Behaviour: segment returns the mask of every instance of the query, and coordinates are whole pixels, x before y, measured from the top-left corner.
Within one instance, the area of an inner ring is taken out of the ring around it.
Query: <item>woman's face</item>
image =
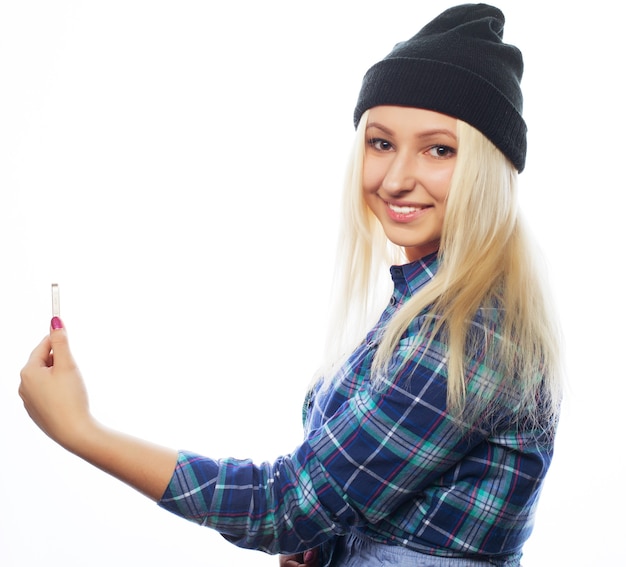
[[[447,196],[456,161],[457,150],[456,119],[436,112],[417,108],[390,106],[379,106],[370,109],[365,137],[365,152],[363,176],[363,187],[365,201],[373,213],[377,217],[390,241],[405,248],[407,259],[412,262],[439,249]]]

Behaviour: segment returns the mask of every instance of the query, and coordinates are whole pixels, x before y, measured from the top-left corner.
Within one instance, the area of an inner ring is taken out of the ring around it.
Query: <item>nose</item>
[[[411,191],[416,187],[417,181],[417,171],[415,161],[408,155],[401,153],[397,153],[394,157],[384,178],[382,184],[382,189],[390,195],[396,195]]]

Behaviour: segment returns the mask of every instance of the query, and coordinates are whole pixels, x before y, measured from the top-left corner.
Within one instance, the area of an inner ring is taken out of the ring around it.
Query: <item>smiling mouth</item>
[[[424,210],[429,206],[400,206],[391,204],[387,202],[387,206],[388,206],[390,210],[397,214],[405,215],[413,213]]]
[[[398,214],[409,214],[417,211],[421,209],[416,207],[406,206],[398,206],[387,203],[388,207],[394,212]]]

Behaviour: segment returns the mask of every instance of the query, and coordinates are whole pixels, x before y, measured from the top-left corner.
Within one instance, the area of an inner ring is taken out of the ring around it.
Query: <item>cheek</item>
[[[371,161],[366,160],[363,167],[362,182],[363,188],[365,195],[375,193],[379,188],[384,178],[384,173],[381,167]]]
[[[450,188],[452,176],[452,171],[448,172],[442,172],[440,175],[433,179],[433,183],[431,185],[431,189],[432,195],[438,202],[443,203],[445,202]]]

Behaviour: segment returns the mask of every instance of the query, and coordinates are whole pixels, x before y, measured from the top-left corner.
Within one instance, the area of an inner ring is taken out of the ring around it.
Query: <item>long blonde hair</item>
[[[556,417],[561,396],[559,332],[543,271],[538,264],[539,255],[530,239],[518,209],[517,192],[517,171],[497,148],[478,130],[458,119],[457,124],[458,156],[448,195],[439,253],[440,265],[434,278],[399,309],[387,326],[374,360],[372,377],[384,375],[398,341],[418,314],[426,310],[431,314],[429,336],[442,331],[448,346],[448,411],[460,415],[466,412],[466,367],[468,329],[481,307],[497,307],[502,316],[498,324],[498,347],[492,363],[505,383],[493,387],[514,392],[520,417],[543,422]],[[327,350],[329,360],[338,361],[345,357],[380,313],[388,294],[382,293],[381,272],[389,282],[388,265],[405,261],[402,249],[389,243],[378,221],[365,204],[362,189],[362,175],[367,117],[366,112],[360,121],[345,184],[343,208],[344,214],[339,244],[335,300]],[[468,410],[474,416],[486,408],[473,406]],[[421,329],[421,338],[426,340],[426,329]]]

